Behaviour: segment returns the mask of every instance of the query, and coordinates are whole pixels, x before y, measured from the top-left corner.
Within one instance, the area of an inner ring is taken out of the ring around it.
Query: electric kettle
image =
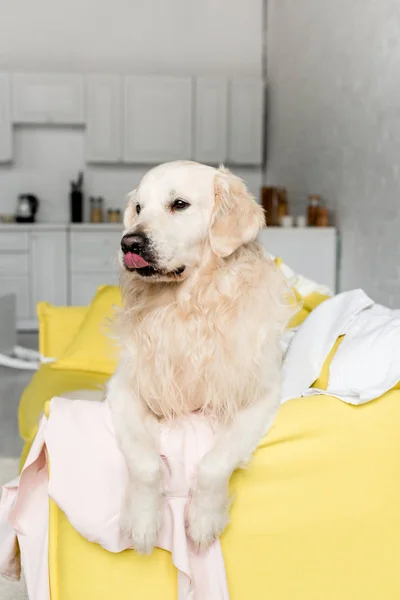
[[[22,194],[18,196],[18,201],[16,215],[16,222],[21,223],[33,223],[35,220],[36,214],[39,207],[39,200],[34,195],[28,194]]]

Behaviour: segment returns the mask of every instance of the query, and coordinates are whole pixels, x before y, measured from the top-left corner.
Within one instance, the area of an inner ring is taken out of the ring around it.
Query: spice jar
[[[308,226],[316,226],[317,224],[318,215],[320,206],[321,196],[317,195],[308,195],[308,207],[307,214]]]
[[[104,219],[103,216],[103,199],[100,197],[90,197],[90,221],[93,223],[102,223]]]
[[[121,219],[121,211],[118,209],[109,209],[107,212],[107,216],[108,222],[113,223],[120,223]]]

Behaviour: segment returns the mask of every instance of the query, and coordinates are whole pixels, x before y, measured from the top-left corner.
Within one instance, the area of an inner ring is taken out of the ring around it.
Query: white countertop
[[[23,230],[21,231],[42,230],[69,230],[73,231],[90,230],[102,230],[123,231],[123,223],[91,223],[87,222],[83,223],[44,223],[38,222],[31,224],[14,223],[0,223],[0,231]],[[267,230],[281,231],[285,235],[291,231],[313,233],[320,234],[322,231],[329,232],[337,231],[335,227],[276,227],[268,226]]]
[[[102,230],[123,231],[123,223],[71,223],[67,225],[68,229],[72,231],[92,230]]]
[[[12,222],[14,223],[0,223],[0,232],[9,231],[23,231],[27,232],[34,231],[64,231],[68,230],[73,231],[92,230],[97,230],[122,231],[123,227],[123,223],[41,223],[39,222],[31,224],[32,223],[25,224]]]

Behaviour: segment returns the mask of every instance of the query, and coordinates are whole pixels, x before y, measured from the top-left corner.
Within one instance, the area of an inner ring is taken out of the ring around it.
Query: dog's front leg
[[[141,553],[150,553],[157,542],[158,533],[161,526],[162,492],[161,460],[159,455],[156,434],[158,424],[154,415],[149,412],[147,408],[135,394],[130,384],[128,364],[121,363],[117,371],[108,384],[107,400],[110,406],[117,441],[126,461],[129,477],[124,504],[122,508],[121,525],[124,532],[131,538],[134,549]]]
[[[272,384],[264,396],[247,408],[237,413],[230,424],[224,425],[218,433],[213,447],[204,457],[199,465],[196,486],[192,493],[188,509],[188,532],[192,541],[199,550],[204,550],[222,533],[229,521],[229,481],[233,471],[247,463],[262,437],[268,432],[275,418],[280,403],[280,392],[279,377],[276,384]]]

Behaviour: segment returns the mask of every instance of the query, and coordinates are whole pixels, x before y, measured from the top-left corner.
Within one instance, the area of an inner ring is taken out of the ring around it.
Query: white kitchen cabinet
[[[248,165],[261,165],[263,158],[264,107],[264,84],[260,79],[244,78],[242,79],[235,79],[230,82],[229,89],[228,152],[228,160],[229,164]]]
[[[334,227],[321,228],[317,227],[297,228],[267,227],[260,232],[259,241],[268,252],[279,258],[296,273],[304,276],[320,284],[326,285],[332,292],[337,292],[337,231]]]
[[[32,314],[34,315],[36,311],[36,304],[41,301],[46,301],[52,304],[59,305],[67,305],[67,234],[65,226],[63,229],[48,231],[37,231],[33,228],[31,236],[30,267],[32,283]]]
[[[191,159],[192,153],[192,78],[180,77],[142,76],[132,76],[125,79],[125,87],[124,158],[125,162],[148,163],[152,164],[179,159]]]
[[[84,124],[85,119],[84,110],[84,93],[83,76],[78,74],[20,74],[13,75],[13,85],[12,104],[13,122],[19,124],[31,123],[40,124]]]
[[[218,164],[226,161],[227,157],[227,111],[228,107],[227,98],[228,85],[226,79],[216,78],[197,78],[196,83],[195,108],[195,133],[194,156],[197,161],[209,164]]]
[[[70,226],[69,240],[70,254],[70,302],[74,305],[87,305],[95,294],[99,286],[105,284],[117,285],[119,276],[118,254],[122,232],[122,225],[113,225],[105,224],[101,225],[82,224]]]
[[[12,293],[16,295],[17,305],[17,325],[19,329],[37,329],[36,304],[40,301],[46,301],[59,305],[67,304],[67,289],[68,279],[67,256],[67,227],[63,225],[47,225],[37,224],[33,225],[12,224],[8,225],[0,225],[0,296]]]
[[[122,226],[109,228],[105,225],[98,228],[94,225],[83,225],[74,226],[70,233],[70,263],[72,272],[81,272],[90,274],[94,272],[110,272],[118,270],[118,254],[122,232]]]
[[[16,295],[16,302],[17,318],[19,322],[29,319],[30,315],[30,297],[31,284],[29,274],[29,250],[30,246],[29,241],[29,236],[25,231],[21,231],[14,227],[9,228],[5,226],[0,228],[0,296],[6,295],[11,293]]]
[[[121,80],[119,76],[113,75],[89,75],[86,81],[86,158],[87,162],[107,163],[118,162],[122,159],[122,113]]]
[[[9,76],[6,74],[0,74],[0,162],[8,162],[12,160],[13,149],[12,148],[12,133],[11,110],[11,96]]]

